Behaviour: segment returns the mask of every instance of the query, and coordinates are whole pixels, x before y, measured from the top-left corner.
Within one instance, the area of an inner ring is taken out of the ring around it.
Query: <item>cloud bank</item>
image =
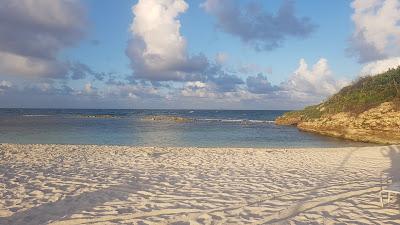
[[[294,70],[287,80],[277,85],[271,84],[265,74],[248,75],[245,79],[239,76],[222,72],[212,76],[205,76],[203,80],[178,82],[156,83],[150,81],[140,80],[133,82],[116,77],[112,74],[105,74],[102,80],[82,81],[80,86],[71,86],[61,80],[39,82],[16,85],[6,80],[0,81],[0,101],[9,106],[18,107],[15,103],[30,107],[33,101],[43,107],[51,101],[53,107],[60,107],[65,103],[64,107],[94,107],[105,104],[114,107],[143,107],[166,108],[170,107],[195,108],[299,108],[309,104],[316,104],[340,89],[346,82],[335,80],[332,72],[329,68],[327,60],[321,59],[310,68],[304,59],[300,59],[298,68]],[[28,102],[26,96],[30,96]],[[7,100],[12,98],[14,101]]]

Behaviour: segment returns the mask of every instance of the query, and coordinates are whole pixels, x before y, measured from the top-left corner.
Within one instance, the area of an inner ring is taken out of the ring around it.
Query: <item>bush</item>
[[[330,98],[324,103],[326,113],[349,112],[358,114],[376,106],[384,102],[395,101],[400,98],[400,66],[396,69],[391,69],[384,73],[373,76],[369,76],[361,78],[353,84],[346,87]]]
[[[360,78],[350,85],[343,88],[336,94],[323,103],[318,105],[306,107],[304,110],[289,112],[284,116],[293,116],[300,117],[304,120],[319,118],[323,115],[328,114],[333,114],[341,112],[348,112],[358,114],[377,106],[384,102],[394,102],[396,106],[400,109],[400,66],[395,69],[390,69],[386,72],[373,76],[368,76]]]

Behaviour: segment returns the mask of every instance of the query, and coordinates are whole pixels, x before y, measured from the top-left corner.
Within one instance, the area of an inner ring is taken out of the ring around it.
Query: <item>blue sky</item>
[[[247,46],[243,46],[238,38],[216,31],[213,20],[200,6],[204,1],[187,1],[190,9],[179,17],[182,24],[181,32],[188,42],[188,49],[190,53],[197,53],[202,52],[212,59],[219,51],[228,53],[232,64],[257,64],[261,66],[273,68],[273,73],[270,77],[271,81],[275,83],[281,82],[293,72],[293,68],[297,67],[300,58],[304,58],[311,62],[315,62],[322,57],[328,58],[331,65],[336,67],[338,73],[351,79],[361,69],[355,58],[346,56],[345,50],[348,46],[348,40],[352,31],[352,24],[349,18],[352,12],[349,1],[343,0],[329,2],[315,1],[296,2],[297,15],[310,17],[318,27],[309,38],[303,39],[289,38],[282,47],[266,52],[258,52]],[[116,2],[91,0],[85,2],[92,25],[87,37],[78,48],[69,49],[67,56],[84,62],[91,65],[101,71],[114,71],[127,74],[131,73],[129,66],[129,60],[124,53],[127,41],[132,35],[127,31],[132,19],[131,7],[138,1],[124,0]],[[282,1],[259,1],[263,6],[273,12],[278,9]],[[101,43],[97,46],[93,46],[90,40],[97,40]],[[328,46],[327,43],[333,43],[333,46]]]
[[[384,0],[292,1],[288,0],[274,1],[248,0],[244,1],[226,0],[121,0],[117,1],[75,0],[39,0],[33,5],[24,0],[17,4],[10,0],[1,0],[6,6],[0,20],[3,29],[0,36],[0,98],[2,107],[111,108],[215,108],[238,109],[295,109],[320,102],[359,76],[381,72],[400,64],[400,2],[396,0]]]

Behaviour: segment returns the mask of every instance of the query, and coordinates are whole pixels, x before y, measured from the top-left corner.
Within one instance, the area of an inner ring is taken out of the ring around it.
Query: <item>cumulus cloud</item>
[[[350,53],[356,55],[361,63],[369,62],[395,56],[399,56],[400,48],[400,1],[396,0],[354,0],[351,5],[354,11],[352,18],[355,26],[355,30],[351,39],[351,45],[349,49]]]
[[[201,97],[199,98],[211,97],[211,98],[215,97],[215,93],[214,95],[212,88],[209,84],[203,82],[197,81],[193,81],[195,82],[186,82],[186,83],[181,91],[181,94],[186,97]]]
[[[86,83],[84,86],[84,87],[83,91],[87,94],[91,94],[98,89],[94,87],[93,87],[92,83]]]
[[[382,60],[376,60],[378,61],[371,62],[363,66],[362,70],[361,68],[360,76],[374,75],[379,74],[385,72],[389,69],[394,69],[400,66],[400,57],[395,57],[391,58]]]
[[[11,75],[40,76],[60,76],[65,75],[67,68],[65,64],[56,59],[61,50],[77,43],[83,36],[85,26],[86,22],[85,15],[82,5],[78,2],[73,0],[21,0],[17,1],[11,0],[2,0],[0,6],[0,73]]]
[[[315,25],[312,24],[309,18],[305,17],[299,18],[295,16],[294,7],[294,2],[289,0],[285,0],[281,7],[275,15],[264,10],[262,6],[254,2],[249,3],[244,6],[241,6],[239,1],[235,0],[206,0],[202,5],[207,12],[216,17],[216,26],[222,31],[238,37],[244,42],[252,46],[257,50],[271,50],[281,45],[284,40],[288,37],[298,37],[302,38],[306,37],[315,29]]]
[[[10,81],[5,80],[1,80],[3,81],[0,81],[0,94],[9,89],[14,86],[13,85]]]
[[[196,81],[194,82],[186,82],[180,93],[182,97],[188,97],[200,99],[205,99],[209,100],[218,101],[222,100],[224,103],[233,102],[240,102],[250,100],[260,99],[262,97],[255,94],[251,93],[245,89],[241,88],[230,91],[226,91],[226,92],[219,90],[218,86],[214,83],[210,82],[206,83],[204,82]],[[178,99],[180,98],[178,95]]]
[[[165,81],[168,80],[191,80],[190,76],[196,75],[196,73],[201,73],[208,65],[208,61],[206,57],[201,54],[189,56],[186,49],[186,40],[180,33],[180,29],[181,25],[178,16],[183,13],[188,9],[188,4],[183,0],[139,0],[137,4],[132,7],[134,18],[130,28],[133,37],[129,42],[126,52],[131,61],[131,65],[134,71],[135,77],[151,80]]]
[[[314,101],[321,100],[326,97],[330,96],[338,91],[348,83],[344,80],[336,80],[333,76],[326,59],[322,58],[310,68],[304,59],[300,59],[299,66],[289,78],[289,79],[281,84],[281,89],[291,96],[296,98],[310,101]]]
[[[0,88],[8,88],[12,87],[12,83],[10,81],[2,80],[0,83]]]
[[[141,99],[145,100],[154,99],[162,99],[162,93],[161,93],[159,88],[153,86],[146,83],[127,84],[125,83],[119,83],[115,85],[110,85],[106,87],[104,91],[106,96],[110,96],[114,98],[119,98],[135,100]]]
[[[279,87],[277,86],[272,85],[268,80],[267,77],[260,73],[255,76],[248,76],[246,80],[246,82],[248,89],[251,93],[260,94],[265,94],[280,90],[279,89]]]

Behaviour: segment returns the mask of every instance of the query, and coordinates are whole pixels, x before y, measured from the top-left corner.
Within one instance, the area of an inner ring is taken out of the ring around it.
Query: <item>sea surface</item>
[[[272,110],[120,110],[112,110],[62,109],[0,109],[0,143],[59,144],[85,144],[108,145],[154,146],[173,147],[182,146],[199,147],[285,147],[289,148],[300,147],[326,147],[365,146],[369,144],[342,140],[299,131],[293,126],[277,126],[273,122],[276,117],[281,115],[286,111]],[[170,121],[151,121],[143,119],[145,116],[161,115],[181,117],[193,119],[192,122],[181,123]]]

